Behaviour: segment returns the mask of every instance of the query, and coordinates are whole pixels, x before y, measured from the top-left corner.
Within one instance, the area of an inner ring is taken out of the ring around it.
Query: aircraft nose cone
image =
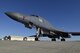
[[[19,22],[23,22],[23,15],[19,13],[13,12],[5,12],[6,15],[12,19]]]
[[[10,12],[5,12],[6,15],[10,15],[12,13]]]
[[[16,20],[17,18],[18,20],[18,17],[16,13],[12,12],[5,12],[6,15],[12,19]]]
[[[16,17],[16,14],[12,12],[5,12],[6,15],[10,17]]]

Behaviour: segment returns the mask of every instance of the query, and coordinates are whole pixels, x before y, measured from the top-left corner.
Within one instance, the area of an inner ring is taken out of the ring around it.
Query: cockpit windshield
[[[30,16],[39,17],[38,15],[37,15],[32,15]]]

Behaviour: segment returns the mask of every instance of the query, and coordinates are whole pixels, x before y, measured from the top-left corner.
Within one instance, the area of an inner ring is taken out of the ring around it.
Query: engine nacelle
[[[48,35],[49,38],[56,38],[60,39],[60,37],[61,36],[57,35],[53,34],[55,35]]]

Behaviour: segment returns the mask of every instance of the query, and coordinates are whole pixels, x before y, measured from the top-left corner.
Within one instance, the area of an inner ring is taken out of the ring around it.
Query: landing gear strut
[[[39,41],[39,39],[41,32],[41,28],[37,28],[36,37],[35,36],[35,41]]]

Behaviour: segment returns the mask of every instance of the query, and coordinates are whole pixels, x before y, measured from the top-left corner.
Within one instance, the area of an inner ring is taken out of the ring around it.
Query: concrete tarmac
[[[65,42],[60,42],[56,41],[58,42],[44,41],[36,41],[32,42],[24,41],[0,41],[0,53],[80,53],[80,42],[78,41],[71,41],[67,42],[69,41]]]

